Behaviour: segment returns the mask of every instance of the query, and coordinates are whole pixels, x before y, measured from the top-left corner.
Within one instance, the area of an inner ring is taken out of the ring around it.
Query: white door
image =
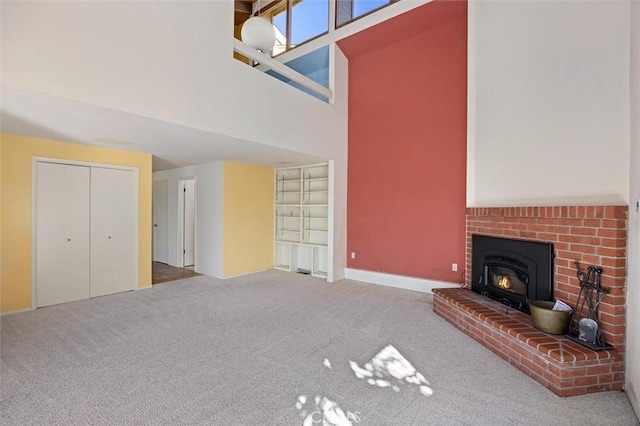
[[[91,297],[131,290],[135,288],[137,281],[137,267],[138,261],[135,251],[135,239],[138,235],[135,221],[134,176],[134,172],[126,170],[98,168],[93,167],[91,173]]]
[[[169,195],[168,182],[154,182],[153,187],[153,215],[154,219],[153,238],[153,261],[169,264],[169,252],[168,233],[169,229],[168,212],[168,199]]]
[[[138,237],[137,226],[135,213],[138,200],[135,196],[135,188],[138,184],[133,171],[112,169],[112,202],[115,207],[112,218],[112,240],[115,261],[113,289],[112,293],[134,290],[138,283],[138,257],[136,251],[136,241]]]
[[[90,285],[90,235],[89,230],[90,210],[90,167],[46,163],[37,163],[36,210],[36,307],[40,307],[88,298]]]
[[[195,180],[186,180],[184,183],[183,197],[184,195],[183,204],[183,266],[193,266],[195,262]]]

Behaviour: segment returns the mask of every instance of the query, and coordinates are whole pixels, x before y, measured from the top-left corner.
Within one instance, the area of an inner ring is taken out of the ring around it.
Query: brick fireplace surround
[[[624,381],[625,306],[627,227],[627,206],[556,206],[542,207],[466,208],[466,262],[465,289],[434,289],[434,311],[480,343],[558,395],[567,396],[622,389]],[[564,337],[547,334],[533,328],[531,316],[509,309],[500,303],[489,300],[471,291],[471,238],[473,234],[553,243],[555,252],[554,267],[554,296],[575,306],[580,288],[573,261],[579,261],[583,268],[593,265],[603,267],[602,286],[611,291],[601,302],[599,320],[605,341],[615,348],[610,350],[593,351]]]

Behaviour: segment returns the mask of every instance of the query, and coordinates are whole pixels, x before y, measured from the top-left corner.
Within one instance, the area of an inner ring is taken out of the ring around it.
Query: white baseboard
[[[457,288],[461,286],[455,283],[404,276],[384,273],[361,270],[357,269],[345,268],[345,278],[368,283],[409,290],[427,293],[431,293],[434,288]]]

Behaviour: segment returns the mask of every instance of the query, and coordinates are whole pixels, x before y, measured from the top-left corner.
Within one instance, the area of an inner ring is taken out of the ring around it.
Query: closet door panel
[[[135,252],[135,240],[137,236],[134,211],[137,201],[134,197],[134,172],[125,170],[112,170],[112,205],[117,206],[112,213],[112,235],[111,243],[113,247],[113,260],[116,266],[113,271],[113,292],[119,292],[132,290],[136,287],[138,280],[137,272],[138,264],[138,259]]]
[[[137,282],[137,259],[135,251],[135,240],[137,236],[134,213],[135,204],[134,193],[134,171],[114,169],[93,168],[91,178],[91,297],[133,290]]]
[[[74,285],[74,294],[78,294],[78,299],[85,299],[89,297],[90,268],[90,202],[89,198],[90,186],[90,168],[82,166],[73,166],[65,165],[65,187],[67,196],[65,202],[65,227],[68,237],[72,241],[67,241],[65,257],[66,279]]]
[[[113,234],[111,217],[117,208],[112,202],[112,196],[111,169],[92,168],[91,173],[91,271],[91,297],[100,296],[113,293],[113,280],[114,270],[118,267],[115,263],[113,246],[112,242]]]
[[[37,236],[36,257],[37,261],[36,274],[36,306],[39,307],[59,303],[58,298],[64,288],[64,255],[62,249],[66,242],[64,223],[64,205],[62,201],[64,197],[64,167],[47,163],[37,163],[37,177],[36,228]]]
[[[89,298],[89,188],[90,170],[86,167],[37,162],[36,206],[36,306],[39,307]]]

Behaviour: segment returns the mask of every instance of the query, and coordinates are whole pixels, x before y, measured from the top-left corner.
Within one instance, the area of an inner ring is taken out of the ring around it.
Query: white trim
[[[328,32],[331,33],[335,31],[336,29],[336,16],[337,0],[328,0],[329,6],[329,11],[328,15],[329,23]]]
[[[167,183],[167,192],[166,196],[167,202],[166,210],[167,216],[167,224],[166,228],[167,236],[167,256],[166,263],[169,264],[170,254],[169,241],[169,229],[170,225],[169,220],[169,188],[170,188],[168,180],[161,180],[157,181],[152,181],[152,224],[153,228],[152,233],[152,262],[157,262],[157,240],[155,236],[155,231],[157,223],[157,211],[155,192],[156,184]]]
[[[36,297],[37,285],[37,246],[37,189],[37,165],[40,159],[36,157],[32,157],[32,179],[31,192],[32,196],[31,209],[31,288],[32,298],[31,309],[36,309],[37,301]]]
[[[336,29],[334,33],[334,40],[338,41],[372,27],[390,19],[433,1],[434,0],[412,0],[410,1],[397,1],[371,13],[358,18],[343,25]]]
[[[38,162],[50,163],[68,165],[76,165],[80,166],[93,167],[113,169],[118,169],[122,170],[135,171],[140,170],[136,167],[129,166],[110,164],[101,163],[93,162],[88,162],[72,160],[61,159],[57,158],[37,157],[33,156],[32,159],[32,166]]]
[[[178,178],[178,195],[177,228],[177,238],[179,262],[174,266],[181,267],[185,267],[184,262],[185,253],[184,242],[184,195],[185,183],[188,181],[193,181],[194,183],[193,187],[195,192],[197,184],[195,175],[193,176]],[[194,264],[188,266],[193,266],[195,271],[196,265],[196,250],[198,237],[197,228],[195,229],[194,250]],[[194,216],[196,215],[197,207],[196,209],[197,199],[196,195],[194,192]]]
[[[473,0],[467,3],[468,10],[467,37],[467,160],[466,183],[466,206],[471,207],[477,206],[475,196],[476,191],[475,186],[475,144],[476,122],[476,15],[477,5]]]
[[[134,221],[137,233],[137,237],[134,241],[134,253],[136,260],[136,270],[137,282],[132,290],[139,288],[140,282],[139,250],[140,228],[139,220],[140,200],[140,188],[139,169],[138,167],[71,160],[57,158],[39,157],[34,156],[32,159],[32,183],[31,187],[32,191],[31,216],[31,285],[32,299],[31,310],[37,309],[37,175],[37,163],[49,163],[65,165],[71,165],[88,167],[114,169],[132,171],[134,174],[134,180],[135,184],[133,190],[134,203],[135,207],[134,212]]]
[[[335,227],[334,217],[335,213],[334,208],[335,210],[335,178],[334,174],[335,170],[335,160],[331,160],[327,162],[328,166],[328,207],[327,211],[328,215],[327,222],[327,254],[326,277],[323,277],[329,282],[333,282],[336,280],[334,267]]]
[[[141,287],[137,287],[133,289],[134,291],[145,290],[151,289],[153,286],[154,285],[149,285],[147,286]]]
[[[427,293],[431,293],[434,288],[459,288],[459,284],[442,281],[383,273],[349,268],[345,268],[345,279],[348,279],[373,284]]]

